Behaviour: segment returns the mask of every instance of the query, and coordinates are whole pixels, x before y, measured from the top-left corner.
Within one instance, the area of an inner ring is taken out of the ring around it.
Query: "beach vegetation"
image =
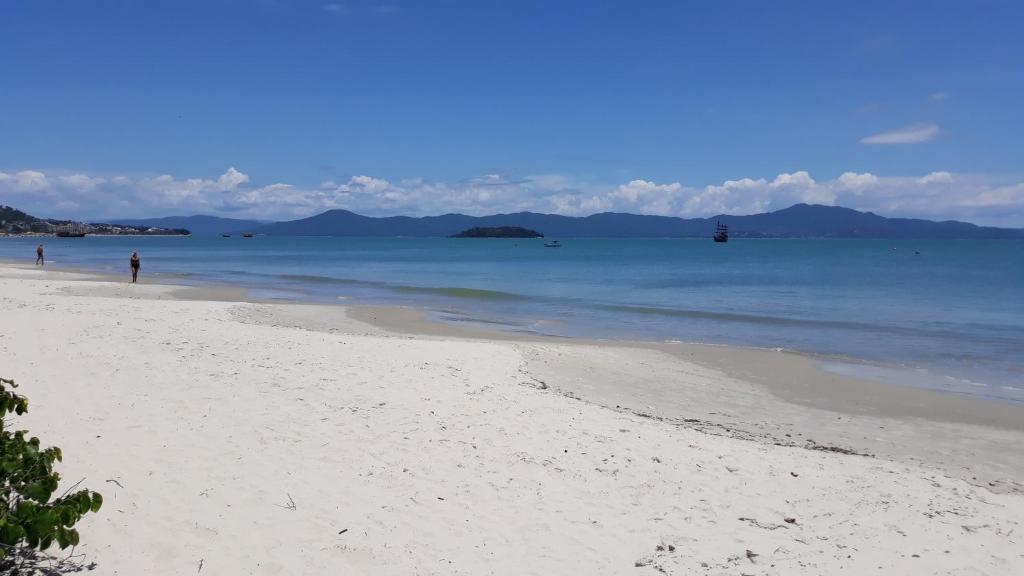
[[[43,448],[38,437],[29,436],[27,430],[10,430],[10,415],[20,416],[28,411],[28,398],[13,392],[17,386],[13,380],[0,378],[0,572],[11,567],[16,558],[37,551],[43,551],[55,544],[62,549],[78,545],[81,536],[74,526],[87,513],[100,511],[103,500],[101,494],[85,489],[72,492],[73,486],[54,499],[59,487],[60,475],[54,471],[54,464],[62,461],[62,452],[57,446]]]

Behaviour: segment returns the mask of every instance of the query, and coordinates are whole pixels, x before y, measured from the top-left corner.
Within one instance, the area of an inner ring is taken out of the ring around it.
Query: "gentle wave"
[[[875,324],[862,322],[839,320],[824,320],[727,312],[629,305],[606,304],[597,306],[600,310],[646,315],[655,315],[682,318],[703,319],[715,321],[765,325],[810,327],[808,328],[829,328],[848,331],[875,332],[897,335],[939,338],[961,338],[961,334],[955,330],[917,328],[887,324]],[[1019,340],[1012,336],[1006,337],[991,335],[987,336],[976,335],[974,339],[995,344],[1018,344]]]
[[[282,281],[290,283],[296,283],[327,285],[361,285],[382,287],[387,285],[385,283],[359,280],[349,278],[317,275],[301,274],[281,274],[261,273],[238,270],[228,270],[221,273],[227,276],[244,276],[265,279],[273,281]]]
[[[389,284],[384,286],[396,292],[428,294],[457,298],[480,300],[529,300],[528,296],[509,292],[461,287],[431,287]]]
[[[811,328],[828,328],[847,331],[881,333],[895,335],[939,338],[944,339],[961,337],[960,333],[955,329],[930,328],[840,320],[814,319],[767,315],[622,304],[592,304],[573,298],[534,296],[514,292],[455,286],[426,286],[383,282],[340,277],[302,274],[263,274],[232,270],[227,273],[234,275],[258,276],[287,282],[323,285],[360,286],[399,293],[442,297],[472,301],[534,301],[582,306],[597,310],[642,315],[651,315],[770,326],[787,326]],[[1003,329],[1007,334],[982,336],[978,333],[974,338],[996,345],[1019,345],[1020,330],[1016,327],[984,326],[989,329],[996,328]]]
[[[845,321],[803,319],[774,316],[700,310],[628,305],[619,305],[609,304],[598,306],[602,310],[649,315],[659,315],[673,317],[680,317],[759,324],[796,325],[853,329],[878,329],[878,325]]]
[[[238,276],[249,276],[269,278],[293,283],[294,282],[309,284],[329,285],[366,286],[395,292],[430,295],[473,300],[498,300],[509,301],[530,299],[527,295],[503,291],[454,286],[424,286],[362,280],[340,277],[299,274],[262,274],[233,270],[227,273]]]
[[[195,278],[200,275],[195,273],[189,272],[154,272],[150,275],[165,278]]]
[[[313,275],[291,274],[282,274],[280,275],[273,275],[272,277],[283,280],[306,283],[325,284],[355,285],[364,284],[372,285],[377,283],[369,282],[346,278],[333,277]]]

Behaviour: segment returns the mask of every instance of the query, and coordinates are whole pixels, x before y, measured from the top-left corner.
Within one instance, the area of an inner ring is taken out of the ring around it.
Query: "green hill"
[[[0,221],[17,221],[32,222],[38,219],[12,207],[8,206],[0,205]]]

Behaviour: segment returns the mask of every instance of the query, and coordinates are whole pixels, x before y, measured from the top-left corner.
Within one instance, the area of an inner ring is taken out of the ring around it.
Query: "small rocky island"
[[[452,235],[453,238],[543,238],[544,235],[536,231],[521,227],[509,226],[501,227],[474,227]]]

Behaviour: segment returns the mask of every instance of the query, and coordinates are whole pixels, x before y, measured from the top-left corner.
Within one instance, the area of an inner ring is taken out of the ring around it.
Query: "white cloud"
[[[676,208],[685,191],[683,186],[677,182],[666,184],[657,184],[653,182],[644,180],[633,180],[626,184],[618,186],[611,194],[612,198],[611,204],[614,209],[617,205],[625,209],[640,208],[644,213],[660,215],[671,215],[677,212]]]
[[[678,182],[660,185],[650,181],[642,180],[634,180],[619,186],[612,192],[613,196],[630,204],[647,203],[653,201],[663,205],[672,198],[679,195],[683,188]]]
[[[29,192],[46,190],[49,186],[49,181],[44,173],[32,170],[24,170],[11,174],[0,172],[0,186],[4,186],[16,192]]]
[[[70,187],[80,191],[89,191],[95,188],[105,182],[105,179],[96,177],[92,177],[82,174],[72,174],[74,175],[60,176],[59,180]]]
[[[805,171],[799,171],[794,173],[786,173],[780,174],[770,183],[769,188],[787,190],[791,199],[805,203],[830,205],[835,202],[836,196],[831,186],[821,186]]]
[[[806,171],[783,172],[771,178],[742,178],[701,186],[636,178],[617,185],[581,181],[568,175],[550,174],[513,178],[500,174],[486,174],[449,183],[416,178],[393,181],[370,175],[357,175],[340,182],[326,181],[312,188],[288,183],[254,184],[246,173],[231,167],[218,177],[181,179],[167,174],[154,176],[67,174],[47,174],[32,169],[0,174],[0,201],[40,216],[102,219],[203,213],[266,219],[288,219],[308,216],[330,209],[346,209],[369,215],[426,215],[459,212],[476,215],[528,211],[581,215],[608,211],[693,217],[723,214],[748,214],[781,209],[800,202],[839,205],[888,215],[962,220],[1012,226],[1024,226],[1024,181],[938,171],[918,176],[881,176],[866,172],[845,172],[833,179],[817,180]]]
[[[927,142],[935,139],[939,137],[941,133],[941,129],[937,124],[931,123],[924,124],[915,124],[898,129],[877,134],[865,137],[860,140],[861,143],[872,145],[888,145],[911,144]]]
[[[878,182],[878,177],[870,173],[864,173],[860,174],[852,172],[844,172],[837,180],[838,186],[842,189],[853,191],[856,193],[861,193],[866,189],[876,185]]]
[[[808,172],[804,171],[800,171],[795,173],[783,173],[778,175],[769,185],[773,188],[790,187],[800,187],[807,188],[815,186],[815,182]]]
[[[737,214],[760,212],[767,206],[766,198],[771,188],[768,182],[762,178],[756,179],[745,178],[738,180],[729,180],[720,185],[709,185],[699,189],[694,189],[689,193],[680,210],[680,215],[693,216],[699,216],[728,213]]]
[[[388,189],[390,185],[388,181],[369,176],[361,175],[352,177],[349,183],[345,187],[347,191],[356,191],[362,193],[366,193],[373,194],[382,192]]]
[[[218,184],[222,190],[233,190],[239,186],[249,182],[249,176],[239,171],[233,167],[230,167],[225,173],[218,178]]]
[[[951,174],[949,172],[942,171],[938,172],[932,172],[918,179],[918,182],[922,184],[936,184],[940,183],[947,184],[952,183],[953,179]]]
[[[1019,211],[1022,204],[1024,204],[1024,182],[1015,184],[991,188],[980,190],[975,194],[965,199],[964,205],[975,207],[995,208],[1011,210],[1015,209]],[[1018,226],[1024,225],[1018,222]]]

